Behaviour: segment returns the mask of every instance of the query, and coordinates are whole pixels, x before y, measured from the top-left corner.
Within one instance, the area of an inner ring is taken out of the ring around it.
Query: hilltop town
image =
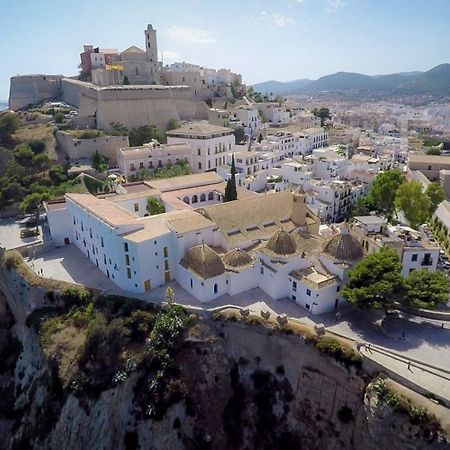
[[[58,350],[59,375],[65,388],[89,397],[126,382],[126,356],[136,351],[132,343],[160,345],[151,330],[173,313],[177,329],[167,357],[177,357],[171,346],[189,328],[189,341],[200,347],[217,331],[207,320],[233,321],[297,335],[342,362],[373,377],[382,371],[405,396],[415,398],[423,415],[415,419],[413,405],[403,409],[434,438],[427,443],[447,449],[446,433],[450,428],[449,342],[450,332],[450,102],[416,106],[391,100],[330,102],[328,98],[308,98],[260,92],[244,83],[242,75],[225,68],[213,69],[182,61],[167,65],[159,57],[156,30],[149,23],[143,33],[142,48],[134,44],[122,51],[89,44],[80,49],[78,75],[68,76],[46,74],[12,76],[8,111],[0,113],[1,176],[0,181],[0,243],[3,259],[0,286],[20,327],[39,317],[37,328],[44,351],[57,348],[55,335],[66,341]],[[89,341],[92,323],[104,314],[103,327],[124,326],[122,345],[105,365],[112,372],[102,386],[92,384],[95,363],[78,359],[85,340]],[[150,326],[143,331],[126,314],[104,304],[131,297],[141,314],[152,314]],[[381,378],[368,388],[360,371],[349,396],[354,403],[361,392],[377,391],[381,403],[388,389]],[[243,339],[237,326],[227,323],[231,339],[216,351],[225,358]],[[62,329],[83,330],[83,343],[71,348],[75,338],[60,337]],[[174,376],[159,354],[157,360],[163,377]],[[315,406],[334,413],[344,408],[343,404]],[[61,359],[70,346],[71,363]],[[413,445],[410,434],[398,445]],[[359,448],[344,436],[341,444]],[[211,354],[206,364],[217,370]],[[429,432],[437,416],[441,424]],[[245,351],[256,358],[255,348]],[[260,332],[252,330],[256,343]],[[280,379],[285,369],[277,368]]]

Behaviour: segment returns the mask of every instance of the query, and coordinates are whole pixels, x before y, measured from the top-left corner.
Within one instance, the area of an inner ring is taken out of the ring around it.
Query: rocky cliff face
[[[312,449],[316,448],[337,449],[440,449],[449,448],[442,436],[423,426],[412,424],[407,414],[395,412],[381,400],[364,375],[321,354],[298,337],[270,330],[263,327],[200,319],[186,337],[177,356],[178,379],[170,381],[158,399],[151,395],[153,382],[147,373],[138,372],[97,396],[89,396],[64,389],[58,377],[56,364],[43,356],[36,333],[24,325],[16,324],[6,305],[5,299],[1,297],[0,349],[2,360],[0,379],[0,449],[215,449]]]

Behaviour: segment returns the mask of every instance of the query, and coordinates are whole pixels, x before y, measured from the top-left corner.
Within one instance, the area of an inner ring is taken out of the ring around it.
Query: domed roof
[[[225,267],[221,259],[217,253],[207,245],[202,244],[193,247],[187,251],[181,262],[184,267],[193,271],[204,279],[211,278],[223,274],[225,271]]]
[[[224,263],[228,266],[237,268],[238,267],[242,267],[251,264],[253,261],[252,257],[245,251],[241,249],[233,249],[228,252],[224,255],[222,259]]]
[[[295,253],[297,249],[296,243],[293,237],[289,233],[282,229],[278,229],[272,236],[267,243],[266,248],[276,254],[281,255],[287,255]]]
[[[363,257],[363,249],[359,241],[353,236],[349,232],[347,225],[344,225],[340,230],[339,234],[331,237],[326,241],[323,248],[323,252],[337,260],[344,261],[354,261]]]

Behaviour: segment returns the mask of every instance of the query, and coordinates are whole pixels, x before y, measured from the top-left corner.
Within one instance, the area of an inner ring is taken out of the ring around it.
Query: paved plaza
[[[13,218],[4,219],[0,220],[0,246],[8,250],[25,246],[39,244],[51,240],[49,229],[42,215],[39,226],[39,235],[34,237],[22,238],[20,236],[20,231],[26,228],[22,222],[24,220],[17,220]]]

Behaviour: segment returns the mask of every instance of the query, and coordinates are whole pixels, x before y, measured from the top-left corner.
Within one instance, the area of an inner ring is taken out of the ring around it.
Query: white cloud
[[[326,11],[329,13],[333,13],[347,5],[345,0],[325,0],[326,6]]]
[[[261,19],[262,19],[271,21],[275,26],[283,28],[286,27],[292,26],[296,24],[296,21],[292,18],[288,16],[284,15],[280,13],[269,13],[265,11],[260,12]]]
[[[169,50],[163,50],[158,52],[159,54],[159,59],[165,59],[163,60],[170,59],[176,59],[180,57],[181,56],[177,53],[173,51]]]
[[[195,28],[183,27],[178,27],[174,26],[166,30],[165,33],[170,38],[188,43],[195,44],[205,44],[217,42],[216,41],[215,35],[211,32],[207,30]]]
[[[295,25],[295,20],[287,16],[281,14],[275,13],[276,14],[272,14],[272,18],[276,26],[281,27],[286,27]]]

